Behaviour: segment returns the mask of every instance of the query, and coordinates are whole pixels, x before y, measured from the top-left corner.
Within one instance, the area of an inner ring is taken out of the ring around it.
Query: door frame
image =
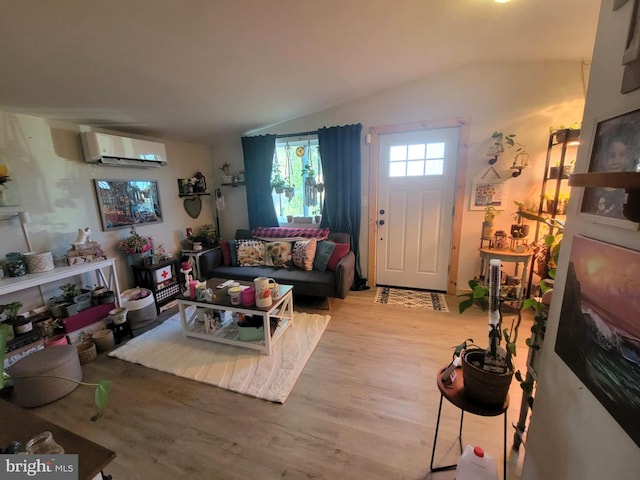
[[[378,181],[379,157],[379,135],[386,134],[454,127],[459,128],[459,136],[458,155],[455,179],[455,190],[451,250],[449,258],[449,268],[447,294],[457,294],[457,282],[464,200],[467,172],[470,117],[453,117],[455,118],[390,125],[369,127],[370,145],[369,179],[368,250],[367,270],[369,279],[372,285],[376,284],[376,267],[375,262],[376,256],[378,228]]]

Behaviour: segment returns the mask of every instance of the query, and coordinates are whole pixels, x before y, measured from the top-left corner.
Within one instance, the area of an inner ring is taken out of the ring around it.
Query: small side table
[[[476,415],[488,417],[504,415],[503,450],[503,480],[506,480],[507,468],[506,446],[507,442],[507,412],[509,404],[509,396],[508,394],[502,407],[488,407],[480,405],[474,402],[467,397],[464,390],[464,384],[462,368],[456,368],[457,375],[453,383],[449,385],[445,385],[442,380],[443,367],[437,374],[437,385],[441,395],[439,403],[438,414],[433,445],[430,464],[430,471],[435,472],[455,469],[457,464],[433,467],[434,460],[443,400],[444,397],[452,404],[461,410],[458,440],[461,455],[463,451],[462,438],[463,419],[465,411]]]
[[[172,259],[155,264],[149,265],[133,265],[134,279],[136,286],[148,289],[152,291],[155,300],[157,313],[160,314],[160,307],[178,297],[181,293],[178,275],[179,271],[178,264],[178,260]]]
[[[192,267],[193,271],[193,278],[200,281],[207,280],[201,277],[202,273],[202,269],[200,267],[200,257],[205,254],[213,250],[213,248],[206,249],[197,251],[191,250],[182,250],[181,255],[189,258],[189,262]]]
[[[498,249],[480,248],[479,252],[481,259],[481,274],[488,283],[489,270],[490,260],[497,259],[504,263],[515,263],[515,276],[519,276],[519,264],[522,263],[523,265],[518,293],[518,300],[522,301],[527,290],[526,279],[528,270],[528,266],[533,254],[533,251],[517,252],[505,249]]]

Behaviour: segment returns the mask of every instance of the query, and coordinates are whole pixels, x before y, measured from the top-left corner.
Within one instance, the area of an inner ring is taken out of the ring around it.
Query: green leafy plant
[[[507,148],[515,148],[516,156],[525,154],[526,153],[524,145],[515,140],[516,134],[505,134],[500,131],[494,131],[491,137],[492,143],[491,151],[489,153],[490,156],[496,156],[504,153]]]
[[[218,167],[226,176],[230,175],[230,171],[231,165],[227,162],[225,162],[222,166]]]
[[[272,179],[271,184],[271,188],[277,192],[275,193],[282,193],[287,186],[287,182],[278,174],[280,173],[276,173],[276,174]]]
[[[73,301],[74,297],[78,295],[79,290],[78,286],[74,283],[68,283],[63,285],[59,288],[63,291],[64,296],[66,300]]]
[[[491,205],[487,205],[489,206],[486,206],[484,212],[484,216],[485,222],[492,223],[496,216],[498,216],[501,212]]]
[[[309,178],[315,177],[315,172],[311,164],[305,164],[303,168],[301,174],[301,176],[305,176],[305,175]]]
[[[18,315],[19,310],[21,309],[23,305],[22,302],[15,301],[5,305],[0,305],[0,313],[5,312],[7,316],[11,321],[15,321]]]
[[[70,378],[53,375],[31,375],[29,376],[13,377],[16,378],[28,378],[35,377],[54,378],[73,382],[79,385],[95,387],[94,400],[97,411],[90,419],[94,422],[98,420],[104,415],[107,405],[112,382],[107,380],[102,380],[96,383],[92,383],[74,380]],[[6,352],[7,334],[3,329],[0,329],[0,364],[4,366],[4,360]],[[0,376],[0,389],[4,388],[5,384],[11,378],[3,369],[2,376]]]

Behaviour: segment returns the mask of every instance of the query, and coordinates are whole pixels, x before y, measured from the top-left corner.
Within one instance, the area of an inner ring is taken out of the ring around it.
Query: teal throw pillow
[[[321,241],[317,243],[316,253],[313,264],[313,268],[320,271],[326,271],[328,266],[329,260],[336,246],[334,242],[329,241]]]
[[[228,245],[229,243],[230,261],[231,266],[237,266],[238,264],[237,251],[236,241],[234,240],[229,240]]]

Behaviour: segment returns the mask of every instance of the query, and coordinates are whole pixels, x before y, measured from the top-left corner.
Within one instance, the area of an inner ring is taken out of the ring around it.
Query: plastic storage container
[[[150,290],[142,288],[134,288],[123,291],[121,294],[122,306],[128,310],[127,317],[129,324],[132,329],[136,329],[144,326],[156,320],[157,316],[156,306],[154,296]]]
[[[459,458],[457,463],[455,479],[458,480],[498,480],[498,473],[496,464],[493,458],[483,451],[482,447],[467,445]]]

